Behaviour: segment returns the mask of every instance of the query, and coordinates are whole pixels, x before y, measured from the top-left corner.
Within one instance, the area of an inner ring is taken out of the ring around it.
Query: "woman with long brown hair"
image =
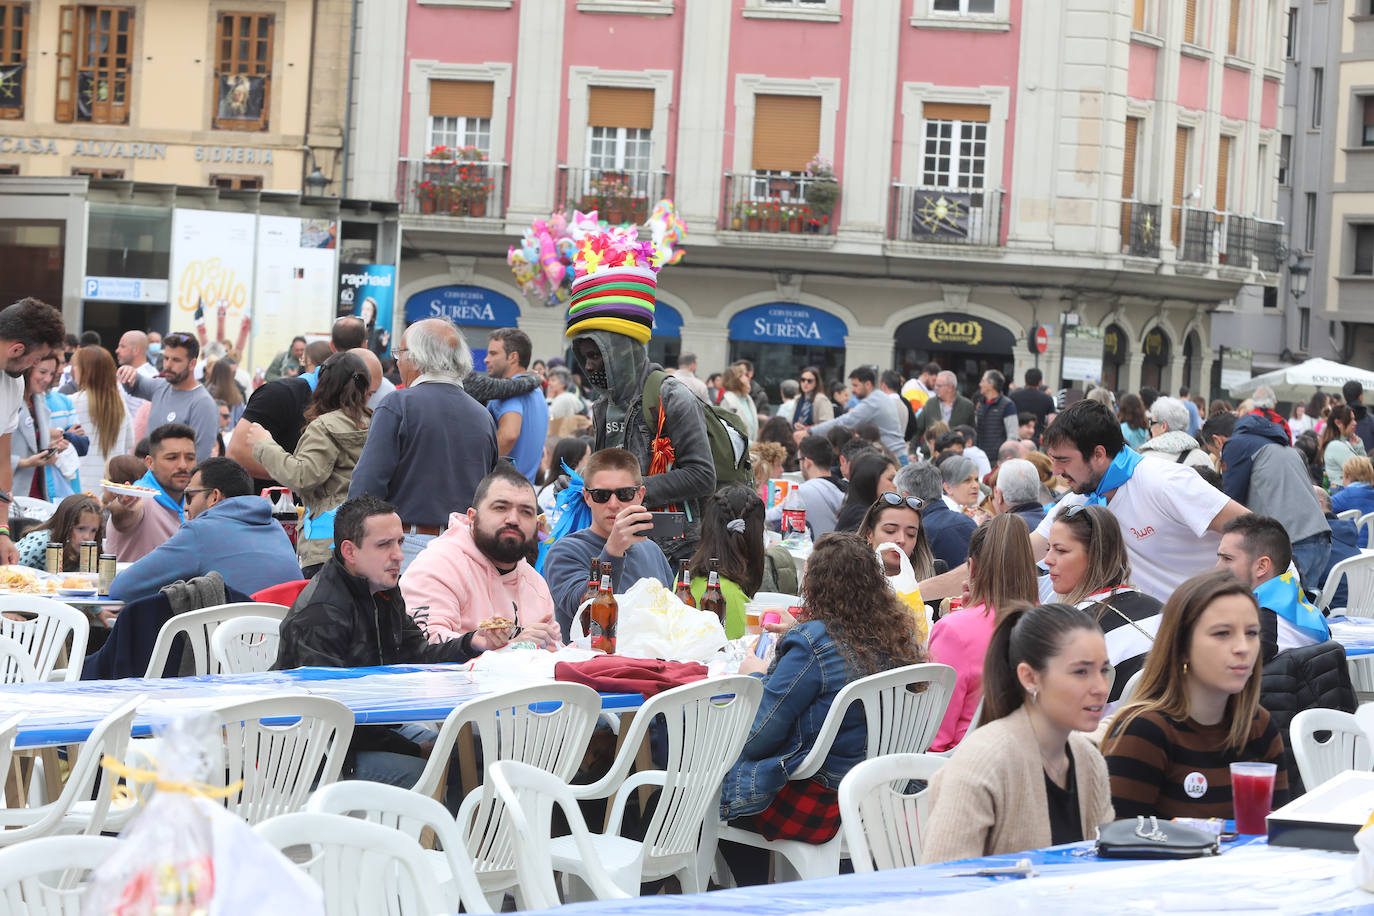
[[[1132,699],[1118,712],[1103,743],[1117,816],[1228,818],[1233,811],[1229,764],[1233,762],[1271,762],[1277,765],[1273,804],[1276,808],[1287,801],[1288,789],[1282,736],[1259,701],[1262,669],[1259,611],[1253,592],[1226,570],[1217,570],[1191,577],[1175,590],[1164,607],[1158,634]]]
[[[808,755],[837,693],[851,681],[877,672],[926,660],[912,633],[909,611],[889,588],[876,555],[866,542],[851,534],[830,533],[818,539],[808,559],[801,589],[805,615],[779,638],[773,663],[768,666],[748,653],[740,673],[763,675],[763,697],[740,758],[727,773],[722,784],[720,812],[723,820],[758,814],[752,825],[769,839],[786,838],[818,843],[833,837],[839,826],[836,792],[842,777],[865,756],[867,729],[861,716],[846,717],[819,771],[807,781],[789,782],[790,775]],[[804,832],[792,832],[771,815],[795,804],[815,804],[818,815]]]
[[[90,437],[89,449],[80,461],[79,472],[83,487],[93,491],[107,475],[106,470],[110,457],[131,453],[135,445],[132,421],[117,382],[115,363],[108,351],[95,345],[77,349],[72,360],[72,378],[78,389],[72,396],[78,422]]]
[[[739,365],[726,367],[723,374],[721,406],[739,416],[745,427],[750,441],[757,439],[759,430],[759,420],[757,408],[750,394],[750,382]]]
[[[246,433],[254,458],[266,468],[273,478],[296,492],[308,509],[297,551],[303,574],[309,579],[333,553],[333,520],[335,511],[347,498],[352,474],[365,443],[372,413],[367,406],[371,377],[365,362],[355,354],[347,352],[333,354],[320,366],[317,384],[305,416],[307,423],[293,455],[284,451],[261,424],[253,423]]]
[[[245,398],[236,378],[236,363],[228,358],[223,358],[214,362],[206,372],[204,386],[214,399],[224,402],[230,409],[229,429],[233,428],[241,417],[246,406]]]
[[[916,497],[904,496],[892,490],[879,494],[865,514],[857,532],[858,536],[866,540],[875,550],[883,543],[893,543],[906,554],[911,563],[915,577],[919,582],[947,570],[947,566],[937,570],[919,512],[923,502]],[[885,573],[890,576],[900,573],[900,559],[890,556],[887,552],[882,557]]]
[[[930,652],[933,660],[953,667],[957,675],[956,684],[939,731],[931,746],[932,751],[945,751],[958,744],[968,730],[982,697],[983,666],[987,648],[1000,616],[1012,607],[1034,603],[1037,598],[1036,570],[1027,525],[1018,515],[1002,514],[975,530],[969,544],[969,605],[938,620],[931,631]]]
[[[1357,419],[1352,409],[1343,403],[1331,407],[1319,441],[1319,455],[1325,469],[1329,487],[1334,492],[1344,485],[1343,466],[1349,458],[1367,455],[1365,446],[1356,432]]]

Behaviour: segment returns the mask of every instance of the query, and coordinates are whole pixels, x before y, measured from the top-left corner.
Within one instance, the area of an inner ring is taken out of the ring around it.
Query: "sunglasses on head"
[[[919,512],[923,509],[924,501],[914,496],[903,496],[895,492],[889,491],[879,495],[875,503],[891,507],[899,507],[904,505],[914,511]]]
[[[631,486],[610,489],[596,488],[589,488],[584,490],[587,497],[593,502],[599,504],[607,503],[613,494],[621,502],[631,502],[637,494],[639,488]]]
[[[1063,512],[1063,517],[1067,519],[1072,519],[1085,512],[1090,507],[1086,504],[1077,504],[1070,507]],[[1090,521],[1092,517],[1090,514],[1088,517]]]

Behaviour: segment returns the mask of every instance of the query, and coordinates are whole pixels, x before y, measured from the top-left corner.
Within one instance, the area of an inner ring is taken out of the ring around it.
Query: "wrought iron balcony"
[[[895,241],[990,247],[1000,247],[1003,190],[945,189],[893,184],[890,198],[889,237]]]
[[[1175,208],[1183,236],[1178,248],[1178,259],[1185,262],[1222,265],[1275,273],[1281,269],[1284,251],[1282,223],[1213,210],[1183,207]]]
[[[642,225],[647,221],[657,201],[670,196],[670,172],[650,170],[619,170],[577,167],[560,165],[557,176],[556,203],[568,211],[597,212],[599,218],[613,225],[629,224]]]
[[[1122,253],[1135,257],[1152,258],[1160,258],[1161,205],[1144,203],[1136,200],[1122,200],[1120,223],[1122,246]]]
[[[398,173],[397,199],[404,213],[444,215],[467,218],[504,219],[507,163],[461,159],[400,159]]]
[[[720,230],[759,233],[833,235],[838,221],[840,198],[839,183],[832,179],[816,179],[800,173],[756,171],[745,173],[726,173],[724,182],[720,224]]]

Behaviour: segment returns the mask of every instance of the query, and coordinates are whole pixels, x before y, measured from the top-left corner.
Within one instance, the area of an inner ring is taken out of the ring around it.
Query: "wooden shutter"
[[[26,63],[27,39],[29,28],[28,4],[16,2],[0,3],[0,69],[6,69],[12,66]],[[0,118],[22,119],[24,110],[24,97],[27,93],[29,81],[25,72],[21,71],[16,92],[12,87],[10,97],[0,96]]]
[[[654,117],[654,90],[614,87],[592,86],[589,92],[588,125],[595,127],[639,129],[652,129]]]
[[[808,161],[819,152],[820,136],[821,100],[817,96],[757,95],[755,99],[752,168],[757,171],[781,170],[802,171]]]
[[[1197,8],[1197,0],[1185,0],[1183,41],[1192,44],[1196,44]]]
[[[429,116],[449,117],[492,118],[493,83],[489,82],[446,80],[431,80],[429,86]]]
[[[1217,159],[1217,180],[1215,208],[1218,212],[1227,213],[1229,169],[1232,145],[1232,138],[1228,136],[1220,136]]]
[[[1135,178],[1139,128],[1141,118],[1127,117],[1125,121],[1125,140],[1122,173],[1122,198],[1128,200],[1135,198]]]
[[[990,119],[990,107],[986,105],[927,102],[923,104],[923,117],[928,120],[951,120],[987,123]]]
[[[1134,0],[1133,21],[1133,29],[1137,31],[1145,31],[1146,0]]]
[[[54,119],[59,122],[72,122],[75,118],[75,43],[76,9],[74,5],[64,5],[59,8],[59,34],[56,58],[57,72],[56,98]]]
[[[1235,56],[1239,54],[1239,44],[1241,9],[1241,0],[1230,0],[1228,32],[1228,54]]]
[[[1185,189],[1188,177],[1187,171],[1188,149],[1190,130],[1185,127],[1177,127],[1176,132],[1176,146],[1175,153],[1173,199],[1174,211],[1172,216],[1173,240],[1177,246],[1179,239],[1179,232],[1181,213],[1181,207],[1186,193]]]

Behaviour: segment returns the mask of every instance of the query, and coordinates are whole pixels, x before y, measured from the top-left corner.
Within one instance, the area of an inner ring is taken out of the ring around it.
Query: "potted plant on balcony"
[[[818,232],[819,227],[828,224],[840,194],[840,186],[836,178],[832,163],[817,153],[806,166],[805,174],[807,178],[805,192],[806,202],[812,213],[814,223]]]
[[[439,187],[434,180],[424,179],[415,183],[414,190],[420,209],[420,213],[431,214],[436,211],[437,201],[439,194]]]
[[[485,217],[489,195],[494,186],[487,163],[488,158],[486,153],[476,147],[464,146],[453,151],[454,199],[451,211],[460,215],[476,217]]]
[[[634,187],[624,174],[619,172],[601,172],[591,179],[590,186],[592,193],[598,200],[598,208],[607,221],[613,225],[619,225],[633,218],[633,209]]]
[[[762,203],[760,207],[764,231],[774,233],[780,232],[784,221],[784,208],[779,198],[773,197]]]

